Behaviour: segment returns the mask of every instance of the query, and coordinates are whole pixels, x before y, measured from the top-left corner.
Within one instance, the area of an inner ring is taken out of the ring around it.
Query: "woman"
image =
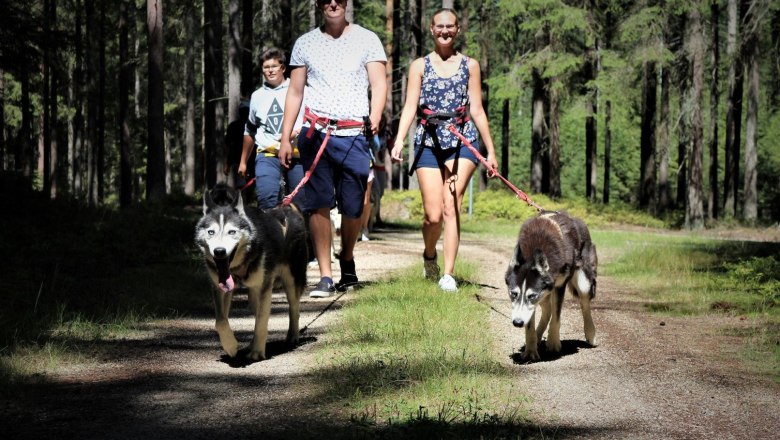
[[[440,269],[437,263],[436,244],[444,224],[444,275],[438,280],[439,287],[445,291],[457,291],[457,283],[452,276],[460,240],[459,214],[465,190],[479,160],[448,128],[451,123],[478,149],[477,130],[487,151],[487,160],[492,169],[497,167],[494,149],[487,118],[481,102],[481,83],[479,62],[456,51],[455,40],[460,30],[457,15],[452,9],[444,8],[433,14],[430,29],[436,49],[426,56],[413,61],[410,66],[407,94],[391,156],[396,162],[403,159],[404,140],[419,107],[422,117],[415,134],[415,158],[411,168],[416,170],[424,209],[423,235],[424,245],[424,276],[429,279],[439,278]]]

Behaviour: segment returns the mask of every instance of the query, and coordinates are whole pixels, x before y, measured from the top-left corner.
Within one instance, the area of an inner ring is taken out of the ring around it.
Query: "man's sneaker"
[[[325,280],[321,280],[316,286],[308,295],[312,298],[326,298],[336,293],[336,289],[334,285]]]
[[[358,241],[370,241],[370,239],[368,235],[369,232],[368,229],[363,229],[359,238]]]
[[[450,274],[445,274],[438,282],[439,287],[444,291],[450,292],[454,292],[458,290],[457,284],[454,278]]]
[[[341,278],[336,285],[336,289],[339,291],[346,291],[348,287],[354,286],[358,284],[358,278],[356,274],[355,264],[354,259],[349,261],[344,260],[340,260],[341,274]]]
[[[424,264],[424,269],[423,274],[426,279],[430,280],[434,280],[439,279],[440,269],[437,263],[437,257],[436,253],[432,258],[428,259],[423,252]]]

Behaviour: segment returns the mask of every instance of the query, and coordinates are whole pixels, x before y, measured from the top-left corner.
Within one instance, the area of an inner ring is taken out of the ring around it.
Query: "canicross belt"
[[[422,125],[426,125],[430,124],[440,126],[445,126],[451,124],[462,125],[470,120],[467,107],[463,106],[456,108],[454,112],[437,112],[430,109],[425,106],[421,106],[418,110],[418,115],[420,118],[420,122]]]
[[[360,128],[370,124],[366,117],[363,121],[349,120],[338,120],[316,115],[306,106],[304,114],[305,121],[309,122],[310,126],[306,133],[306,138],[311,138],[316,127],[319,126],[326,129],[326,134],[316,155],[311,165],[304,175],[304,176],[294,190],[283,199],[282,204],[285,206],[289,205],[302,187],[306,184],[317,165],[329,141],[331,135],[334,130]]]

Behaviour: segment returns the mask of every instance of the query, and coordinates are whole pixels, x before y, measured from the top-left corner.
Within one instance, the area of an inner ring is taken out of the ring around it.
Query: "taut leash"
[[[529,196],[510,182],[500,174],[497,170],[493,168],[475,147],[457,130],[453,124],[448,124],[448,130],[458,137],[466,147],[468,147],[471,151],[487,169],[489,177],[496,176],[511,190],[516,194],[517,198],[535,208],[540,212],[544,212],[543,208],[531,200]]]

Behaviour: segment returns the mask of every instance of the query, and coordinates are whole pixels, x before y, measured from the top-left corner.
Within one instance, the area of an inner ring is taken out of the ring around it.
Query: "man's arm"
[[[290,163],[292,156],[291,135],[302,104],[304,94],[304,90],[307,74],[307,70],[305,66],[295,67],[291,66],[290,81],[285,101],[285,105],[282,126],[279,155],[280,162],[284,167],[289,168]]]
[[[372,134],[377,134],[380,121],[386,102],[387,93],[386,70],[386,62],[374,61],[366,64],[371,91],[370,115]]]

